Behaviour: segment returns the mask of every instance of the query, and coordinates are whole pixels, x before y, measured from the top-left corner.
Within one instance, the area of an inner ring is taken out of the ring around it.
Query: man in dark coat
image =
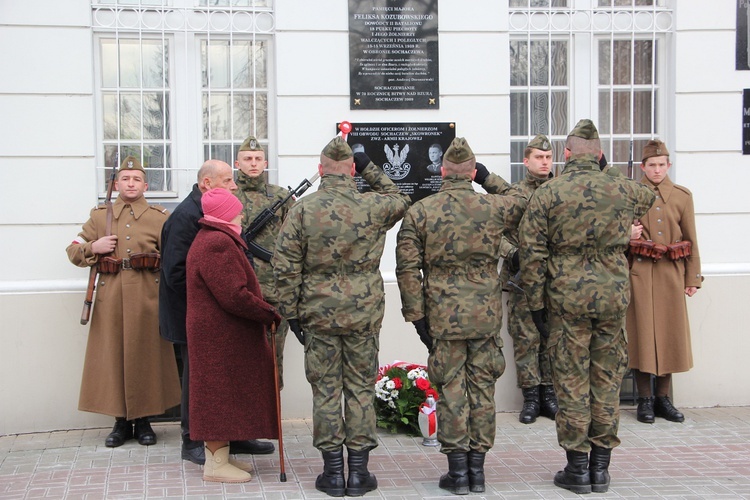
[[[222,161],[213,159],[205,162],[198,171],[197,182],[188,196],[175,209],[165,223],[162,230],[162,263],[159,293],[159,323],[161,336],[165,339],[179,345],[183,364],[182,377],[181,426],[183,439],[181,453],[183,459],[202,465],[205,460],[203,443],[190,439],[189,416],[189,368],[186,327],[187,300],[186,277],[186,262],[189,249],[199,230],[198,220],[203,216],[201,205],[201,194],[213,188],[222,188],[235,192],[237,187],[234,181],[231,166]],[[252,441],[232,442],[231,453],[268,454],[275,450],[271,443]]]

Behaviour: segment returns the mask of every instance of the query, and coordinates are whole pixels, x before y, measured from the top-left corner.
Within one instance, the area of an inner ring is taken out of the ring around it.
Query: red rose
[[[393,381],[395,385],[395,389],[398,390],[400,390],[403,386],[403,384],[400,378],[394,378]]]
[[[423,391],[430,389],[430,383],[427,379],[423,378],[420,377],[415,380],[415,384],[417,388]]]
[[[427,389],[425,392],[426,397],[428,397],[432,396],[435,400],[436,402],[439,398],[438,397],[438,393],[433,389],[429,388],[431,389]]]

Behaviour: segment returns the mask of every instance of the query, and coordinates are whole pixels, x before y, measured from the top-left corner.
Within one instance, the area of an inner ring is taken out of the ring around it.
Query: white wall
[[[0,67],[4,68],[0,84],[0,133],[0,369],[0,434],[108,425],[112,419],[76,410],[87,328],[78,323],[88,271],[71,266],[63,252],[96,202],[94,152],[96,148],[90,1],[70,0],[62,11],[55,0],[0,1]],[[692,328],[695,369],[675,376],[674,399],[680,406],[750,405],[750,364],[743,358],[750,350],[745,304],[750,294],[749,211],[750,158],[741,156],[741,89],[750,84],[750,72],[734,72],[734,0],[721,0],[707,10],[702,0],[674,1],[677,28],[674,38],[674,108],[669,110],[675,181],[689,187],[695,194],[702,257],[707,277],[702,290],[688,301]],[[441,110],[349,111],[347,0],[281,0],[276,3],[277,34],[275,42],[277,95],[275,122],[280,185],[293,185],[316,171],[320,150],[334,134],[336,121],[359,122],[457,122],[457,135],[467,137],[478,156],[492,170],[509,177],[509,97],[507,3],[494,0],[441,0],[439,5]],[[381,339],[381,365],[398,359],[424,363],[427,354],[410,325],[403,321],[394,277],[394,230],[391,234],[382,265],[386,279],[386,314]],[[310,390],[302,370],[302,349],[292,336],[287,343],[283,411],[288,418],[311,415]],[[518,411],[521,398],[515,382],[511,343],[504,331],[507,371],[498,384],[496,399],[500,411]]]

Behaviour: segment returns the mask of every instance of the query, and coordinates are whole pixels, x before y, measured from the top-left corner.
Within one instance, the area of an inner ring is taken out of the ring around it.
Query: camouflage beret
[[[597,130],[593,122],[589,119],[583,119],[578,121],[578,122],[571,132],[568,134],[568,138],[572,136],[581,138],[587,140],[599,139],[599,135]]]
[[[240,146],[239,151],[265,151],[263,148],[254,136],[248,136],[245,140]]]
[[[340,136],[336,136],[326,145],[322,151],[323,155],[335,161],[341,161],[354,157],[350,147]]]
[[[549,140],[546,136],[542,134],[538,134],[528,143],[527,148],[531,148],[536,149],[543,151],[551,151],[551,144]]]
[[[642,162],[645,162],[646,159],[657,156],[669,156],[669,152],[664,142],[657,140],[649,140],[643,149],[642,156]]]
[[[139,170],[145,173],[145,171],[140,162],[135,156],[129,155],[122,161],[118,172],[125,170]]]
[[[476,157],[470,147],[464,138],[457,137],[452,142],[446,151],[443,158],[449,162],[456,164],[461,164]]]

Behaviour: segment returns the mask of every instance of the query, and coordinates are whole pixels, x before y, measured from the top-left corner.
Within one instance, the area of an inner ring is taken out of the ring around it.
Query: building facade
[[[68,0],[63,9],[57,0],[0,0],[0,115],[0,174],[3,180],[0,203],[0,434],[110,425],[107,418],[77,411],[77,398],[88,329],[79,323],[88,272],[69,264],[64,251],[105,191],[109,170],[128,154],[139,156],[148,171],[149,201],[173,207],[188,194],[202,161],[212,156],[232,163],[238,145],[251,133],[267,146],[271,182],[295,186],[316,172],[320,148],[334,135],[337,122],[455,122],[457,135],[467,137],[481,162],[508,179],[521,176],[523,145],[539,131],[553,140],[556,165],[562,165],[562,145],[568,131],[579,118],[592,118],[600,129],[607,158],[626,172],[631,141],[637,159],[642,143],[655,137],[666,141],[672,153],[671,179],[693,190],[705,281],[699,293],[689,301],[695,368],[674,378],[674,399],[679,406],[750,405],[750,367],[742,355],[750,351],[750,337],[742,307],[750,291],[750,217],[750,157],[742,155],[743,88],[750,88],[750,71],[735,71],[736,0],[705,2],[697,0],[433,0],[438,9],[440,109],[349,110],[348,0]],[[424,363],[427,354],[410,325],[402,321],[395,271],[395,229],[390,233],[381,269],[386,280],[387,309],[381,336],[381,365],[397,359]],[[304,377],[301,346],[291,341],[286,347],[285,387],[282,404],[284,418],[310,417],[312,396]],[[495,394],[499,410],[515,411],[521,406],[511,362]],[[506,356],[512,359],[511,342],[506,334]]]

